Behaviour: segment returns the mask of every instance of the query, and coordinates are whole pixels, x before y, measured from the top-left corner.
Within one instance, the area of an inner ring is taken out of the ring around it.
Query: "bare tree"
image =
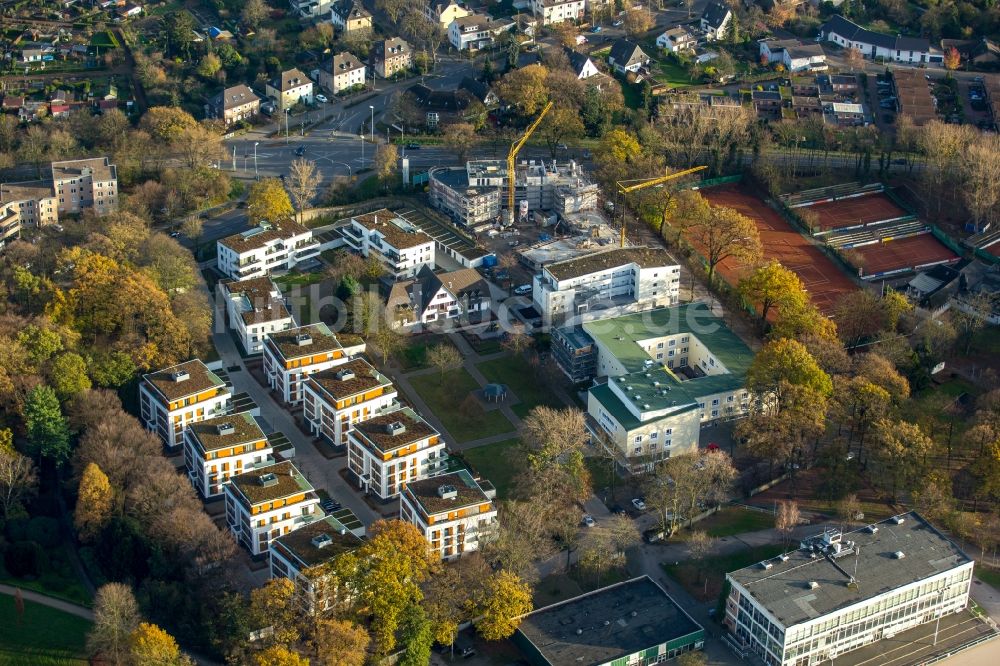
[[[443,379],[446,371],[457,366],[462,363],[462,356],[458,350],[452,345],[446,342],[442,342],[427,350],[426,357],[429,364],[438,369]]]
[[[10,451],[0,450],[0,502],[5,520],[10,517],[12,511],[19,505],[21,501],[29,497],[37,489],[38,480],[34,465],[30,458],[12,450]]]
[[[786,547],[790,536],[798,524],[800,519],[800,511],[797,503],[793,501],[783,501],[778,504],[777,511],[775,518],[775,527],[783,536]]]
[[[520,355],[534,344],[534,339],[528,334],[524,325],[520,322],[515,322],[511,324],[511,329],[505,335],[502,344],[503,348],[509,351],[516,356]]]
[[[138,625],[140,618],[138,604],[130,587],[120,583],[109,583],[98,589],[94,602],[94,624],[87,636],[87,650],[93,656],[98,656],[117,665],[126,664],[129,647],[129,637]]]
[[[846,50],[844,54],[844,58],[847,65],[852,72],[862,68],[864,64],[864,56],[859,49],[853,47]]]
[[[714,539],[706,532],[702,530],[695,530],[690,536],[687,543],[690,555],[693,560],[700,564],[712,549],[714,546]],[[699,567],[699,581],[702,573],[701,567]]]
[[[315,196],[322,178],[316,167],[315,162],[300,158],[293,161],[289,168],[289,177],[287,181],[287,186],[301,221],[303,211]]]
[[[862,512],[862,505],[856,494],[851,493],[838,502],[837,509],[837,513],[843,523],[848,524],[854,523],[861,520]]]

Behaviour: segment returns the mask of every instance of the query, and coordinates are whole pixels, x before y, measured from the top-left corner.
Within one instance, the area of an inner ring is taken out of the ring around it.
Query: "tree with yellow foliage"
[[[192,660],[181,652],[175,639],[168,633],[155,624],[141,622],[129,637],[129,665],[134,666],[188,666],[193,664]]]
[[[250,224],[255,225],[262,221],[275,222],[286,220],[292,216],[294,210],[288,194],[280,180],[273,178],[265,178],[253,185],[250,190],[247,201],[247,207]]]
[[[367,648],[370,642],[370,637],[367,631],[361,626],[349,621],[337,619],[323,619],[316,622],[315,635],[313,640],[314,648],[314,666],[363,666],[367,657]]]
[[[96,463],[87,463],[81,478],[78,495],[78,499],[74,514],[74,525],[82,542],[90,541],[97,535],[107,522],[111,515],[113,504],[113,492],[108,478]]]
[[[710,205],[698,192],[688,191],[683,193],[678,202],[678,216],[686,234],[687,239],[704,258],[708,266],[708,282],[712,283],[716,268],[722,261],[731,258],[747,264],[758,261],[763,256],[759,232],[755,222],[732,208]]]
[[[281,646],[273,646],[257,653],[251,658],[250,663],[253,666],[309,666],[310,662],[307,658],[302,657],[288,648]]]
[[[143,116],[139,124],[140,129],[147,131],[152,137],[168,143],[175,141],[185,130],[195,127],[198,123],[190,114],[177,107],[168,107],[161,106],[150,108]]]
[[[532,610],[532,596],[530,587],[512,572],[500,571],[489,580],[481,608],[482,615],[476,626],[478,632],[484,639],[493,641],[505,639],[512,635],[520,623],[520,617]]]
[[[740,296],[758,309],[762,328],[766,326],[767,318],[772,308],[801,307],[808,301],[808,296],[797,274],[784,267],[775,259],[755,269],[750,275],[740,280],[737,287]]]
[[[497,92],[500,97],[514,106],[525,116],[533,116],[542,109],[549,97],[549,93],[546,83],[548,70],[544,65],[534,64],[526,67],[514,69],[507,73],[497,84]]]

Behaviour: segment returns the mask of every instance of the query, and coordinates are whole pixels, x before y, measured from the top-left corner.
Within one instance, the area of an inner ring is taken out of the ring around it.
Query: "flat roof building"
[[[485,489],[466,469],[456,472],[408,483],[400,494],[400,519],[414,524],[427,539],[436,555],[444,560],[451,560],[478,549],[482,540],[489,538],[493,525],[496,521],[497,511],[494,501],[495,489],[488,483]]]
[[[606,587],[539,609],[523,617],[513,640],[533,666],[599,666],[625,664],[632,666],[645,666],[662,662],[685,652],[702,648],[705,638],[704,629],[657,584],[647,575]]]
[[[230,413],[232,394],[225,382],[213,372],[198,358],[165,369],[143,375],[139,388],[140,402],[140,420],[147,429],[157,434],[170,450],[181,445],[184,430],[194,423]]]
[[[727,574],[731,586],[724,621],[739,649],[754,653],[770,665],[808,666],[831,660],[837,656],[882,639],[886,639],[945,614],[963,611],[968,602],[974,561],[914,511],[846,533],[831,528],[800,543],[800,549]]]

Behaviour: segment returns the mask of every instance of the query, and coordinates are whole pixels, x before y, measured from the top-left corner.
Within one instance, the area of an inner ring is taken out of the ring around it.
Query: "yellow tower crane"
[[[626,213],[625,211],[626,195],[631,192],[663,184],[671,180],[695,173],[703,170],[707,168],[706,166],[698,166],[688,169],[658,177],[643,179],[636,184],[626,185],[626,183],[635,182],[630,180],[624,181],[616,181],[618,191],[622,196],[622,211],[621,234],[620,245],[624,248],[626,239]]]
[[[512,143],[507,158],[508,194],[508,212],[510,224],[514,224],[515,219],[515,190],[516,186],[515,179],[515,164],[516,158],[519,152],[541,123],[553,106],[553,102],[549,100],[536,119],[530,124],[521,137]]]

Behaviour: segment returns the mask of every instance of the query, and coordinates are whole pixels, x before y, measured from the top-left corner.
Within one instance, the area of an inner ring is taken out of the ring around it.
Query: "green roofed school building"
[[[588,428],[599,443],[616,456],[622,466],[633,472],[645,471],[652,462],[697,450],[701,424],[715,420],[740,418],[748,412],[749,396],[745,386],[745,376],[754,354],[704,303],[694,303],[587,322],[576,327],[555,329],[552,339],[553,355],[565,373],[575,382],[596,380],[588,392]]]
[[[845,653],[965,609],[968,604],[974,561],[914,511],[843,534],[834,528],[801,542],[799,550],[726,574],[730,589],[723,620],[730,633],[725,636],[737,649],[756,654],[768,665],[807,666],[829,661]]]
[[[689,615],[657,584],[646,575],[599,589],[537,610],[521,618],[521,623],[512,640],[533,666],[646,666],[659,663],[690,651],[702,648],[705,638],[705,630]]]

